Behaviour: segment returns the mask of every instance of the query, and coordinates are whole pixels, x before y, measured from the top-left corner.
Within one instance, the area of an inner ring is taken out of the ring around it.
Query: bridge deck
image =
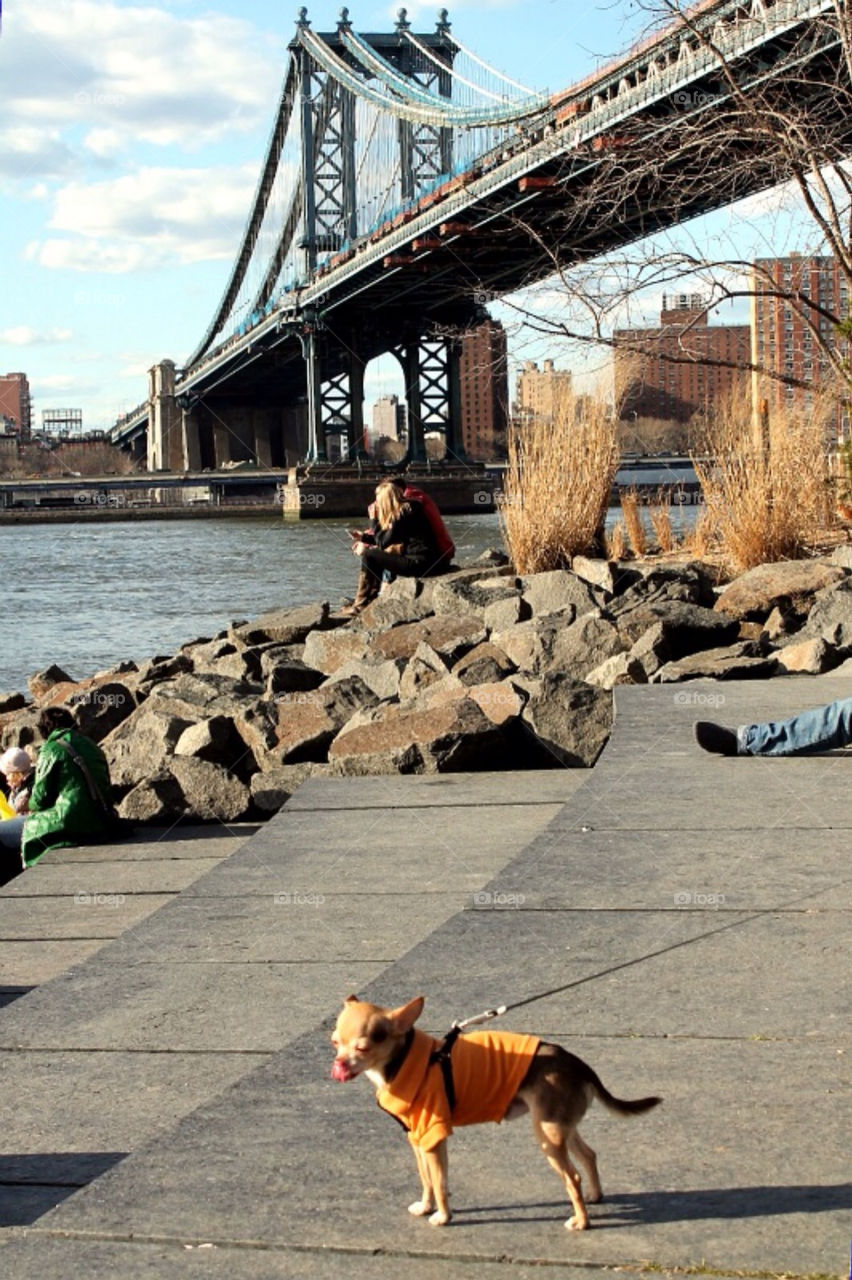
[[[848,1058],[849,767],[847,758],[774,761],[725,760],[701,754],[691,741],[691,721],[708,714],[736,724],[852,693],[850,679],[801,677],[783,681],[618,689],[614,738],[592,772],[407,779],[370,778],[308,784],[252,842],[97,956],[7,1008],[0,1017],[4,1045],[21,1053],[75,1048],[188,1055],[243,1054],[238,1080],[127,1156],[122,1116],[145,1110],[144,1094],[83,1078],[72,1099],[61,1079],[43,1091],[47,1119],[37,1126],[19,1115],[6,1149],[111,1156],[117,1166],[17,1233],[0,1253],[6,1274],[25,1280],[74,1274],[241,1277],[397,1276],[428,1280],[463,1271],[487,1280],[547,1273],[576,1280],[591,1266],[703,1267],[721,1277],[740,1272],[845,1275],[849,1234],[848,1142],[838,1111]],[[564,1198],[522,1121],[499,1132],[487,1127],[456,1134],[451,1157],[456,1220],[449,1230],[434,1230],[404,1212],[414,1192],[413,1162],[401,1133],[375,1108],[363,1081],[344,1088],[328,1080],[330,1021],[346,990],[389,1003],[425,991],[429,1030],[494,1003],[580,980],[583,984],[508,1016],[506,1024],[562,1041],[587,1058],[622,1097],[659,1090],[664,1106],[629,1123],[594,1110],[583,1130],[599,1154],[607,1201],[591,1210],[596,1229],[578,1237],[563,1231]],[[481,891],[514,895],[515,909],[473,902]],[[85,1126],[93,1113],[109,1117],[94,1139]],[[315,897],[275,906],[274,892]]]

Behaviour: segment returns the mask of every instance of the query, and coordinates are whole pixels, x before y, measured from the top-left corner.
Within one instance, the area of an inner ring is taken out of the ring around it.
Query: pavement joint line
[[[633,1274],[640,1277],[652,1275],[679,1277],[703,1276],[731,1280],[835,1280],[829,1273],[800,1272],[710,1267],[701,1264],[669,1265],[648,1259],[630,1263],[568,1258],[562,1259],[546,1259],[513,1254],[455,1253],[451,1255],[428,1249],[393,1249],[367,1246],[305,1245],[287,1241],[175,1236],[156,1233],[138,1234],[29,1227],[0,1230],[0,1241],[5,1234],[10,1239],[45,1238],[140,1245],[172,1245],[191,1251],[200,1247],[244,1252],[311,1255],[323,1257],[360,1257],[437,1262],[454,1266],[492,1264],[510,1267],[526,1266],[550,1269],[571,1267],[594,1273],[606,1272]]]

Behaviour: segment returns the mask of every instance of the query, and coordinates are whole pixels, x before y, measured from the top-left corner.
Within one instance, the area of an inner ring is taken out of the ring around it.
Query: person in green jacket
[[[44,709],[39,718],[39,729],[47,737],[39,751],[29,803],[29,813],[24,817],[0,822],[0,847],[4,853],[2,875],[6,880],[35,863],[50,849],[101,842],[113,835],[117,826],[117,818],[112,804],[108,765],[102,749],[75,728],[73,718],[64,707]]]

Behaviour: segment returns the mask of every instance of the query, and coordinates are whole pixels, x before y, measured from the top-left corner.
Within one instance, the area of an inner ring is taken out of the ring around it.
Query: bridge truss
[[[660,171],[676,188],[678,173],[665,174],[666,141],[686,118],[712,133],[714,111],[732,92],[721,65],[744,92],[779,83],[808,63],[830,84],[840,62],[841,34],[830,21],[837,0],[703,0],[682,19],[593,76],[552,98],[535,93],[495,72],[455,40],[443,9],[434,32],[415,35],[402,9],[393,33],[358,35],[345,8],[334,33],[317,34],[301,9],[264,164],[234,267],[210,326],[176,382],[179,401],[190,412],[202,399],[231,393],[307,403],[308,460],[324,460],[328,435],[344,437],[353,456],[362,449],[363,368],[374,355],[393,351],[404,369],[409,413],[409,458],[423,459],[425,430],[443,431],[449,453],[457,453],[459,332],[482,316],[481,297],[497,297],[552,272],[546,241],[567,207],[589,190],[627,131],[642,136],[661,154]],[[749,193],[736,178],[714,173],[678,202],[637,186],[635,207],[615,224],[577,230],[578,261]],[[752,167],[751,190],[773,185],[772,159]],[[140,428],[145,409],[118,425],[117,435]]]

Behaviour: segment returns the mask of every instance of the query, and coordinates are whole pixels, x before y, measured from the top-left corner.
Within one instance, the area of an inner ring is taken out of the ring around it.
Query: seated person
[[[101,748],[76,730],[72,716],[64,707],[44,708],[39,717],[39,729],[47,738],[39,750],[27,814],[0,822],[0,882],[4,883],[24,869],[32,865],[51,849],[101,842],[115,834],[119,822],[111,801],[108,765]]]
[[[421,502],[414,498],[405,498],[401,486],[392,480],[377,485],[371,530],[359,535],[353,546],[353,553],[360,557],[362,564],[356,596],[352,605],[342,611],[349,616],[356,616],[378,595],[384,574],[419,577],[442,571],[446,563],[446,552],[439,548],[434,528]]]
[[[6,816],[17,816],[27,813],[34,766],[33,760],[27,752],[20,748],[9,748],[0,758],[0,772],[5,777],[8,789],[6,798],[11,813]]]
[[[784,720],[742,725],[730,728],[711,722],[699,721],[694,726],[694,733],[697,743],[707,752],[728,756],[763,756],[772,757],[814,754],[848,746],[852,741],[852,697],[807,710]]]

